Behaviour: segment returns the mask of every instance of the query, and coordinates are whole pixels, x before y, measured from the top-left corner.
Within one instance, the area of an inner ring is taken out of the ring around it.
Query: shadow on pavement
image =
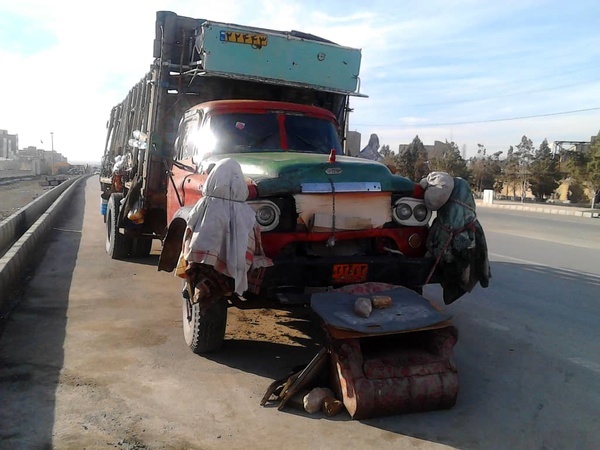
[[[315,345],[308,347],[261,341],[245,340],[226,340],[221,349],[218,353],[205,355],[205,358],[239,370],[272,379],[277,379],[289,374],[291,369],[306,365],[318,352],[319,347]]]
[[[488,289],[478,288],[447,308],[460,332],[455,352],[460,380],[460,390],[456,406],[449,410],[384,417],[361,421],[365,424],[399,434],[464,449],[511,448],[573,448],[588,449],[599,448],[600,433],[592,417],[597,417],[600,398],[597,394],[598,378],[594,366],[576,365],[572,361],[587,360],[585,350],[594,355],[593,343],[598,343],[597,320],[599,310],[596,302],[600,276],[545,266],[499,262],[493,262],[492,267],[493,278]]]
[[[73,193],[70,201],[72,214],[65,214],[57,221],[41,248],[36,259],[41,262],[35,269],[32,279],[24,286],[25,298],[16,305],[7,321],[5,331],[0,340],[0,448],[51,448],[53,427],[55,419],[56,391],[64,358],[63,346],[67,319],[66,314],[71,283],[81,239],[85,200],[85,184],[80,184]],[[24,434],[17,430],[28,430]]]

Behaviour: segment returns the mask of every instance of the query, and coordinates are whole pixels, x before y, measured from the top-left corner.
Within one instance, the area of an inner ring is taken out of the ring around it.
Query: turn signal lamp
[[[411,248],[416,249],[420,247],[422,242],[421,236],[417,234],[413,234],[409,237],[408,241],[408,245],[409,244]]]

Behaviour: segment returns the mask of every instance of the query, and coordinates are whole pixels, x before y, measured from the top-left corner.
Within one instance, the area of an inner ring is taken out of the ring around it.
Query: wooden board
[[[337,218],[341,218],[341,224],[345,223],[364,224],[370,223],[369,228],[377,228],[392,220],[391,213],[391,194],[387,192],[358,192],[354,193],[298,194],[294,195],[297,211],[300,216],[299,220],[307,226],[313,222],[316,216],[320,217],[322,221],[326,221],[326,217],[332,218],[335,209],[336,223],[336,228],[338,227]]]

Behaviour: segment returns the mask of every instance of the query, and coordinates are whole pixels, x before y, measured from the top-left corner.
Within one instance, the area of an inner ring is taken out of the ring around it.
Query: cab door
[[[187,112],[180,124],[177,135],[175,146],[175,156],[171,171],[172,173],[172,181],[167,190],[167,211],[169,224],[179,209],[186,206],[191,207],[200,199],[203,180],[205,176],[195,173],[197,167],[193,159],[197,152],[197,138],[202,119],[202,111],[198,110]]]

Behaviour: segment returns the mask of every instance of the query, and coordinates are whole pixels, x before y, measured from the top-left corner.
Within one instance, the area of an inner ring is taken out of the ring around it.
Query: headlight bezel
[[[281,216],[281,211],[277,204],[271,201],[267,200],[256,200],[254,201],[248,201],[248,203],[254,210],[256,214],[256,218],[257,222],[260,226],[261,232],[265,232],[274,230],[279,224]],[[261,220],[259,218],[259,212],[265,208],[272,210],[274,216],[272,222],[266,223],[261,223]]]
[[[425,205],[424,200],[410,197],[402,197],[395,201],[392,206],[392,216],[395,223],[399,225],[408,226],[428,226],[432,213]],[[406,214],[400,214],[403,208],[405,212],[408,208],[410,211],[410,216],[406,217]],[[419,212],[415,215],[415,210]],[[425,214],[423,215],[423,210],[425,210]],[[418,217],[422,218],[420,221]]]

